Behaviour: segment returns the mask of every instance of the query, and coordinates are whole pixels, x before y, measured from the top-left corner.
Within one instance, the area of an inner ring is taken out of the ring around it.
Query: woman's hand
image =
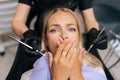
[[[75,47],[75,41],[74,40],[70,41],[67,39],[65,40],[61,41],[63,42],[58,41],[58,47],[56,52],[54,56],[53,57],[52,53],[49,52],[49,58],[51,70],[52,78],[52,80],[68,80],[70,76],[72,68],[73,63],[75,56],[75,54],[74,53],[76,48]]]
[[[70,80],[84,80],[82,73],[82,54],[84,50],[85,49],[81,49],[78,53],[77,51],[76,53],[73,64],[72,70],[70,76]]]

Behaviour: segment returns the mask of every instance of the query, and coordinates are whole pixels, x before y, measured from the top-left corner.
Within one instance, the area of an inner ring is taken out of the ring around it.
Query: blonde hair
[[[80,21],[74,12],[69,9],[65,8],[56,8],[51,11],[49,13],[46,18],[44,22],[43,28],[42,39],[42,49],[48,51],[48,49],[46,45],[45,44],[46,37],[47,31],[47,27],[48,21],[51,16],[59,11],[65,12],[71,14],[75,19],[78,27],[79,33],[79,45],[78,49],[84,48],[83,47],[83,39],[82,41],[83,38],[81,32],[80,25],[81,27],[80,22]],[[85,54],[83,56],[83,65],[95,67],[102,67],[102,64],[101,63],[96,57],[89,53]]]

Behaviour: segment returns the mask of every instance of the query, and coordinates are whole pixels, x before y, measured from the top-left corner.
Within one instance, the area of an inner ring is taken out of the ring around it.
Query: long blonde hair
[[[83,38],[81,32],[80,25],[81,27],[80,22],[80,21],[74,12],[69,9],[65,8],[56,8],[52,10],[51,10],[47,16],[44,22],[43,28],[42,39],[42,49],[48,51],[48,49],[46,45],[45,44],[46,37],[47,31],[47,27],[48,21],[51,16],[59,11],[65,12],[71,14],[75,19],[78,27],[79,33],[79,45],[78,49],[84,48],[83,47],[83,39],[82,41]],[[83,56],[83,65],[94,67],[102,67],[102,64],[101,63],[96,57],[89,53],[85,54]]]

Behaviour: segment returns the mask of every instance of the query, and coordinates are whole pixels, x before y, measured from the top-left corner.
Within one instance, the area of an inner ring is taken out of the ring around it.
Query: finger
[[[60,43],[61,45],[59,38],[57,42],[58,42],[58,48],[60,45]]]
[[[64,41],[60,36],[59,39],[60,43],[62,43]]]
[[[105,40],[107,40],[107,35],[105,31],[99,36],[99,37],[95,39],[93,43],[95,43],[96,44]]]
[[[77,52],[76,48],[74,48],[73,50],[74,54],[73,52],[71,57],[69,57],[70,64],[71,63],[72,64],[73,63]]]
[[[63,40],[60,36],[58,39],[58,48],[60,45],[63,41]]]
[[[57,49],[57,50],[54,56],[55,59],[59,59],[65,46],[68,42],[70,40],[67,39],[65,40],[61,43]],[[65,53],[64,52],[64,54],[65,54]]]
[[[61,56],[66,57],[67,57],[68,53],[71,48],[73,44],[73,41],[69,41],[64,48],[62,53]]]
[[[73,41],[71,46],[69,50],[67,55],[67,59],[70,60],[74,54],[76,54],[75,42]]]
[[[80,48],[80,51],[78,55],[79,61],[82,62],[82,56],[85,50],[83,47],[81,50]]]
[[[50,69],[51,69],[53,61],[53,56],[51,52],[48,52],[49,63]]]
[[[104,40],[100,42],[96,44],[95,43],[95,47],[102,50],[107,48],[107,40]]]

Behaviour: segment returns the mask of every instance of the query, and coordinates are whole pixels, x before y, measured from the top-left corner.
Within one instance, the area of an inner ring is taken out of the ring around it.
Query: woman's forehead
[[[72,23],[77,24],[75,17],[69,12],[59,11],[55,13],[50,16],[48,20],[48,25],[54,24],[56,23],[60,24],[59,23],[61,24],[62,22],[63,24],[66,23]]]
[[[72,13],[71,13],[67,11],[58,11],[54,13],[50,16],[49,20],[51,18],[68,18],[66,17],[74,18],[75,20],[75,18]]]

